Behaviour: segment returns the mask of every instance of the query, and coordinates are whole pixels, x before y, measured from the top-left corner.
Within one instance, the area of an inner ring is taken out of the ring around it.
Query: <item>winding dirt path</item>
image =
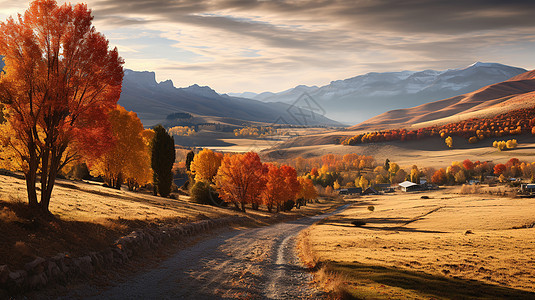
[[[330,213],[254,229],[236,230],[221,233],[178,252],[163,262],[156,268],[140,274],[119,283],[112,283],[112,287],[106,290],[96,291],[94,287],[88,287],[81,291],[74,291],[67,297],[72,298],[107,299],[277,299],[321,299],[324,295],[309,284],[311,277],[299,260],[296,251],[296,238],[299,232],[319,220],[340,212],[349,206],[345,205]]]

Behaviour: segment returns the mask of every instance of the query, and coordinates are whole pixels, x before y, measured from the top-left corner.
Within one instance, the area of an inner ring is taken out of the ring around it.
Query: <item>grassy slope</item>
[[[179,200],[157,197],[151,195],[111,189],[95,184],[59,180],[54,190],[50,210],[56,216],[56,220],[32,222],[26,211],[26,191],[24,181],[10,176],[0,175],[0,265],[8,264],[11,269],[21,268],[37,256],[50,257],[66,251],[75,256],[102,249],[111,245],[117,238],[126,234],[137,228],[178,224],[209,218],[217,218],[238,215],[245,215],[251,219],[252,224],[260,225],[270,223],[285,217],[296,217],[302,215],[313,214],[330,208],[333,203],[311,204],[291,212],[276,215],[261,211],[249,211],[245,214],[229,208],[222,208],[192,203],[186,196],[180,196]]]
[[[535,228],[512,229],[535,222],[535,199],[515,199],[486,195],[459,195],[454,187],[444,190],[424,193],[377,196],[367,196],[359,199],[351,208],[312,227],[305,237],[308,247],[309,257],[328,265],[326,270],[338,273],[338,285],[347,289],[353,296],[362,298],[445,299],[478,298],[514,298],[519,299],[535,297],[535,273],[534,268]],[[364,220],[367,224],[357,228],[351,224],[354,219]],[[370,205],[375,205],[375,211],[371,212],[366,208]],[[425,194],[432,199],[419,199]],[[466,234],[469,229],[474,234]]]

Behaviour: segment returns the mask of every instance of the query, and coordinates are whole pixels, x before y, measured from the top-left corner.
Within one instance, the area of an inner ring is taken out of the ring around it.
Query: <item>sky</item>
[[[440,70],[464,67],[477,61],[501,63],[535,70],[535,1],[491,0],[309,0],[86,0],[87,5],[93,10],[95,27],[109,39],[111,45],[118,48],[127,69],[154,71],[159,82],[170,78],[178,88],[194,84],[207,85],[221,93],[234,92],[278,92],[301,84],[322,86],[336,80],[348,78],[370,72],[435,69]],[[0,20],[25,10],[29,3],[19,0],[0,0]]]

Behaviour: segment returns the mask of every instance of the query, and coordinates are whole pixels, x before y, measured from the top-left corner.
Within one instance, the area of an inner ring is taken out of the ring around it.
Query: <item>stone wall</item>
[[[0,266],[0,298],[5,295],[21,293],[26,291],[40,289],[55,283],[64,284],[75,278],[90,276],[96,270],[105,270],[125,263],[140,253],[159,247],[165,242],[193,236],[217,228],[228,226],[235,223],[243,223],[247,221],[247,217],[234,216],[210,220],[204,220],[173,227],[162,227],[157,229],[149,228],[134,231],[127,235],[120,238],[110,247],[98,252],[91,252],[84,256],[78,257],[72,257],[67,253],[60,253],[48,259],[38,257],[25,265],[24,270],[17,270],[11,271],[7,265]]]

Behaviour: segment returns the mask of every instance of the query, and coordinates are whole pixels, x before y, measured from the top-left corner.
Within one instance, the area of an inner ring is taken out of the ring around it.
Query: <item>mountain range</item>
[[[349,124],[356,124],[389,110],[407,108],[471,92],[486,86],[507,80],[512,77],[526,72],[525,69],[494,63],[487,63],[477,62],[464,68],[437,71],[433,70],[389,72],[379,73],[374,72],[342,80],[333,81],[329,84],[321,87],[300,85],[294,88],[278,93],[266,92],[258,94],[251,93],[229,94],[235,96],[246,97],[267,102],[276,102],[291,103],[305,93],[326,111],[326,116]]]
[[[390,128],[404,128],[411,127],[415,128],[446,124],[472,118],[483,118],[490,117],[510,111],[522,108],[529,108],[535,106],[535,69],[513,77],[505,81],[489,85],[472,92],[437,101],[431,102],[410,108],[393,110],[378,115],[350,128],[358,130],[374,130]]]
[[[139,72],[126,69],[121,96],[118,103],[127,109],[136,112],[146,127],[159,123],[164,122],[167,116],[176,113],[184,112],[199,116],[207,116],[223,118],[232,118],[234,123],[244,121],[262,122],[270,124],[274,123],[283,125],[287,124],[294,125],[316,125],[337,126],[341,124],[312,111],[297,105],[291,105],[283,103],[271,103],[219,94],[212,89],[206,86],[193,85],[186,88],[176,88],[171,80],[158,83],[155,78],[155,72]]]

